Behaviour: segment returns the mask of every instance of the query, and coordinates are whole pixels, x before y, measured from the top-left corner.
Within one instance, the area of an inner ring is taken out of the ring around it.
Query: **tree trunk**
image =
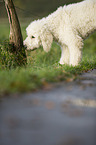
[[[9,20],[10,28],[10,38],[9,36],[10,44],[12,44],[14,47],[14,52],[16,52],[17,58],[20,66],[21,65],[23,64],[26,63],[26,55],[23,45],[23,39],[21,31],[19,22],[16,12],[14,5],[12,0],[2,0],[4,1],[8,16]],[[20,55],[21,57],[23,54],[23,61],[22,59],[21,61],[22,57],[20,59]]]

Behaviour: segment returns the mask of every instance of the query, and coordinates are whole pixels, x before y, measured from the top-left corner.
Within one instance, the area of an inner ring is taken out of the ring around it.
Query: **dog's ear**
[[[51,33],[47,30],[43,30],[40,37],[41,39],[41,41],[44,51],[48,52],[48,50],[49,52],[53,41],[53,37]]]

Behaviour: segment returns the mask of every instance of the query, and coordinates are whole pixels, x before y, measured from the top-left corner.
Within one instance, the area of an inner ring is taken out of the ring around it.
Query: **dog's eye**
[[[33,35],[31,38],[35,38]]]

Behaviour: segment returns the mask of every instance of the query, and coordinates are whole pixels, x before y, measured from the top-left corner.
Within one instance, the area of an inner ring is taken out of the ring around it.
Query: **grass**
[[[34,51],[30,51],[26,52],[27,54],[28,63],[26,67],[19,67],[15,69],[14,68],[8,69],[9,68],[4,69],[0,68],[0,96],[6,95],[11,93],[26,92],[30,92],[39,88],[41,88],[48,85],[48,83],[53,82],[63,81],[67,81],[67,82],[75,80],[81,73],[96,68],[96,33],[94,33],[91,37],[86,40],[85,43],[83,51],[83,58],[81,64],[76,67],[69,66],[65,65],[62,66],[58,64],[58,62],[60,58],[60,49],[58,45],[54,42],[53,43],[51,50],[49,53],[45,53],[41,47],[38,49]],[[4,40],[8,39],[9,32],[9,28],[8,25],[5,24],[5,25],[0,24],[0,43],[4,42]],[[22,25],[22,30],[24,39],[26,36],[25,27],[26,26]]]

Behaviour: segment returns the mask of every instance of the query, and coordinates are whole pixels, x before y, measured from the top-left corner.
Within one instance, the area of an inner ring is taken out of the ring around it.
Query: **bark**
[[[20,54],[21,56],[23,52],[24,56],[24,62],[26,58],[25,50],[22,51],[23,45],[23,39],[20,26],[18,18],[16,12],[14,5],[12,0],[2,0],[4,1],[8,16],[9,20],[10,28],[10,34],[9,38],[10,44],[12,44],[14,47],[14,51],[15,49],[16,53],[19,57],[17,58],[20,59]],[[18,54],[19,51],[19,55]],[[21,60],[17,60],[19,61]],[[21,62],[22,64],[22,61]]]

